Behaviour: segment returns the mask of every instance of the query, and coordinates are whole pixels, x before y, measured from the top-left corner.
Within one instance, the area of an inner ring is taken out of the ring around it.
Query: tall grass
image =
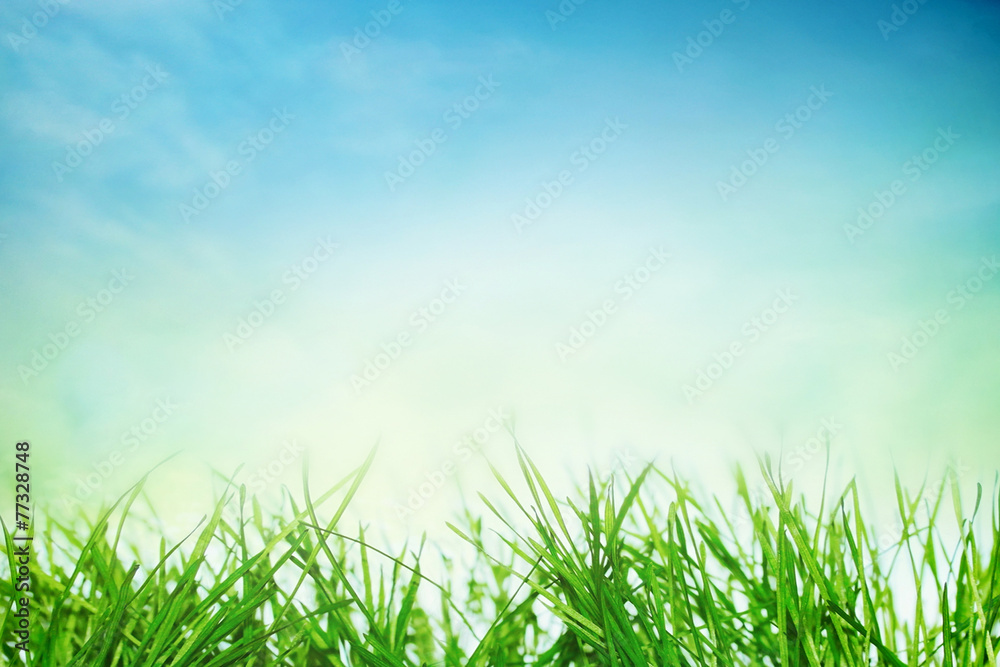
[[[517,448],[522,478],[515,486],[494,470],[504,504],[523,516],[509,517],[483,494],[485,517],[467,508],[450,528],[471,546],[471,560],[444,556],[445,574],[436,582],[421,572],[432,552],[424,541],[389,552],[374,546],[362,526],[353,531],[339,524],[372,462],[372,457],[322,496],[312,499],[305,473],[301,503],[291,497],[285,514],[266,515],[244,487],[228,490],[211,515],[177,545],[160,539],[154,558],[126,537],[157,526],[136,513],[142,482],[95,520],[47,515],[34,541],[37,563],[31,577],[33,627],[29,665],[62,666],[228,666],[609,665],[729,666],[996,665],[1000,595],[1000,512],[996,490],[990,495],[991,535],[976,535],[973,518],[984,508],[981,486],[970,514],[963,513],[955,477],[932,494],[895,487],[903,535],[887,552],[879,550],[877,533],[862,515],[858,489],[853,482],[812,511],[764,461],[759,472],[771,495],[765,502],[750,494],[743,471],[736,471],[736,489],[748,520],[737,523],[715,497],[697,497],[683,480],[651,465],[623,483],[591,478],[573,498],[557,498],[526,454]],[[24,664],[25,656],[13,649],[12,587],[8,571],[0,585],[3,663]],[[13,569],[11,536],[4,525],[4,561]],[[946,544],[944,527],[953,520],[957,538]],[[228,520],[230,503],[238,505],[239,521]]]

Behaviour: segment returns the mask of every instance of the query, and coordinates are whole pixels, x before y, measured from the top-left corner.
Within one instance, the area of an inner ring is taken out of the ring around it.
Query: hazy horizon
[[[494,487],[480,451],[504,471],[516,466],[506,420],[540,467],[579,478],[588,463],[610,471],[656,459],[707,487],[730,489],[732,466],[768,452],[801,488],[816,493],[828,438],[835,474],[888,494],[894,465],[911,486],[958,468],[964,489],[991,483],[998,467],[1000,283],[998,279],[1000,6],[984,2],[797,5],[746,0],[676,6],[563,1],[467,6],[397,0],[341,7],[315,2],[15,2],[1,8],[3,89],[0,248],[2,439],[32,441],[39,498],[52,503],[117,495],[168,455],[151,486],[177,511],[199,511],[214,466],[264,496],[299,487],[304,454],[316,489],[331,484],[381,448],[355,509],[366,520],[405,529],[439,528],[465,493]],[[399,522],[397,508],[428,482],[436,488],[413,516]]]

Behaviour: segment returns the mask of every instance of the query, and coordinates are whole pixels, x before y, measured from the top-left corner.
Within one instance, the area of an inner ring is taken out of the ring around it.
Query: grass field
[[[27,664],[52,666],[405,665],[698,665],[847,666],[996,665],[1000,603],[1000,529],[996,490],[984,497],[981,486],[974,507],[962,507],[955,477],[929,494],[895,485],[903,536],[885,551],[862,514],[857,486],[823,491],[820,507],[807,508],[765,460],[752,474],[736,471],[736,487],[743,510],[737,516],[715,497],[697,497],[683,479],[651,466],[633,478],[589,481],[572,499],[556,499],[524,451],[517,450],[523,479],[507,481],[495,471],[502,504],[483,496],[483,517],[470,508],[449,527],[471,545],[469,559],[445,555],[422,540],[390,553],[372,546],[364,528],[343,526],[344,513],[373,461],[372,456],[334,488],[313,499],[305,475],[300,503],[290,499],[285,515],[267,516],[244,489],[230,489],[212,515],[179,544],[141,542],[135,535],[157,533],[156,517],[143,511],[142,483],[96,520],[52,515],[37,524],[31,581],[32,632]],[[14,651],[11,572],[2,572],[3,664],[25,664],[26,654]],[[988,512],[992,535],[975,534],[972,518]],[[447,573],[436,581],[421,574],[431,558]],[[6,565],[15,571],[12,537],[4,526]],[[241,521],[227,520],[226,502],[238,504]],[[748,492],[762,478],[771,498]],[[524,514],[504,518],[501,504]]]

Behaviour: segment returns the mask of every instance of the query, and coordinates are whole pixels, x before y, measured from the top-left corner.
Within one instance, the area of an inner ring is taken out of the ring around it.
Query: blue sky
[[[893,456],[917,478],[952,456],[995,467],[998,281],[984,280],[960,309],[952,291],[988,269],[998,245],[998,8],[989,2],[927,2],[889,33],[893,3],[610,3],[588,0],[556,23],[557,1],[466,6],[435,2],[352,4],[243,2],[227,11],[208,1],[69,3],[23,41],[13,38],[41,5],[18,1],[4,5],[0,141],[7,159],[0,168],[0,298],[3,310],[0,392],[11,414],[0,434],[40,442],[51,467],[49,495],[63,498],[168,396],[180,405],[98,489],[114,495],[164,455],[182,451],[162,476],[171,488],[203,488],[204,467],[265,466],[289,437],[305,443],[319,475],[334,478],[379,440],[383,450],[367,501],[379,513],[447,459],[452,444],[500,405],[517,415],[518,435],[548,466],[575,468],[627,449],[642,458],[672,458],[712,477],[732,461],[804,442],[830,414],[844,424],[833,443],[836,462],[873,480]],[[735,342],[747,349],[697,401],[683,390]],[[615,310],[578,352],[562,360],[556,350],[609,298]],[[672,259],[627,299],[614,287],[662,246]],[[413,340],[361,393],[352,378],[401,334]],[[750,343],[744,326],[767,313],[781,289],[795,293],[798,302]],[[908,363],[893,365],[891,355],[943,308],[945,320]],[[20,370],[73,321],[81,328],[35,377]],[[896,181],[900,194],[862,235],[845,232],[861,209],[889,196]],[[135,276],[91,321],[79,304],[101,297],[121,268]],[[459,482],[477,483],[485,466],[469,462],[433,501],[445,512]],[[430,141],[435,150],[390,190],[385,175]],[[752,154],[767,158],[724,200],[718,189]],[[541,203],[562,175],[567,181],[534,222],[518,230],[511,217]],[[387,23],[349,59],[344,50],[374,13]],[[236,349],[224,342],[254,311],[269,311]],[[201,212],[184,216],[214,180],[227,183]],[[488,454],[502,465],[510,460],[509,439],[494,437]],[[436,301],[456,278],[466,287],[452,302]],[[58,168],[80,144],[89,154],[71,169]],[[424,329],[420,308],[443,309]],[[691,40],[705,44],[677,67]],[[934,160],[914,169],[912,159],[926,151]]]

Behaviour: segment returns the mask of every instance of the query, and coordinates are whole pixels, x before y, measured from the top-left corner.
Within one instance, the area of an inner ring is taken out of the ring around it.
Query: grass
[[[34,539],[36,563],[31,578],[33,627],[29,665],[60,666],[365,666],[479,665],[860,666],[996,665],[1000,607],[1000,514],[996,490],[987,501],[992,535],[976,535],[973,518],[984,508],[981,486],[972,512],[964,514],[954,476],[931,494],[895,486],[903,536],[887,551],[879,549],[875,528],[865,522],[854,482],[837,495],[824,488],[822,505],[812,512],[765,460],[759,473],[771,494],[765,501],[750,493],[743,471],[736,471],[736,489],[746,520],[734,520],[716,497],[698,497],[684,481],[653,466],[618,483],[590,478],[573,498],[557,499],[523,450],[516,450],[522,474],[516,488],[494,470],[503,504],[480,496],[495,531],[484,528],[485,519],[467,508],[450,528],[471,546],[469,559],[437,554],[424,541],[389,552],[374,547],[362,526],[351,532],[339,525],[375,456],[315,500],[304,473],[302,503],[291,498],[286,513],[266,517],[257,501],[230,487],[209,518],[180,543],[168,545],[161,537],[155,554],[146,553],[123,536],[157,531],[155,515],[143,518],[136,502],[143,498],[141,482],[95,520],[47,515]],[[24,664],[24,654],[13,651],[12,587],[8,571],[0,584],[2,664]],[[435,582],[420,571],[432,558],[443,563],[445,575]],[[13,569],[11,536],[4,525],[4,562]],[[228,520],[227,503],[237,504],[240,521]],[[506,517],[500,503],[522,515]]]

